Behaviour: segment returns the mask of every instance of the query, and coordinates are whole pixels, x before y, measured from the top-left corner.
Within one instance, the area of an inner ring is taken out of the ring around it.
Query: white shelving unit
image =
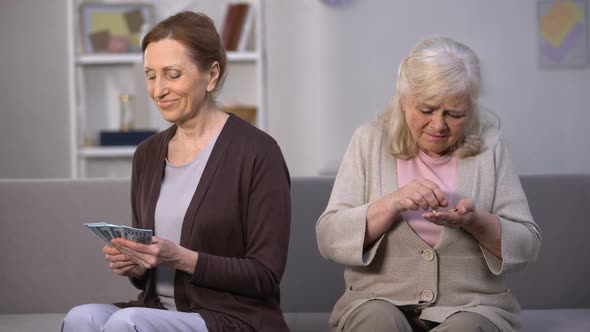
[[[69,19],[68,23],[69,37],[69,92],[71,177],[75,178],[94,177],[126,177],[131,175],[131,159],[135,150],[135,146],[98,146],[98,134],[100,130],[117,130],[119,122],[119,94],[127,93],[136,95],[137,128],[162,130],[170,125],[163,121],[147,95],[142,65],[143,59],[141,53],[85,54],[80,46],[79,23],[79,6],[84,0],[68,0]],[[224,85],[217,99],[220,104],[233,103],[256,105],[257,111],[255,126],[266,131],[266,63],[264,43],[264,11],[263,0],[251,0],[255,12],[254,48],[245,52],[228,52],[228,74]],[[197,6],[205,2],[204,8],[188,8],[192,10],[204,12],[213,18],[219,31],[223,22],[224,7],[232,1],[207,0],[197,2]],[[217,18],[207,11],[212,8],[216,8]]]

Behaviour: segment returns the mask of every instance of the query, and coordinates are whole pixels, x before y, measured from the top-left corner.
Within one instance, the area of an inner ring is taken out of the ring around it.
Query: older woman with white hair
[[[327,208],[318,220],[316,228],[319,250],[324,257],[345,265],[345,291],[334,307],[330,321],[332,328],[339,331],[514,331],[520,328],[518,303],[507,287],[505,277],[506,273],[521,269],[537,257],[541,239],[539,229],[533,220],[518,177],[513,168],[496,119],[477,109],[480,82],[479,58],[470,48],[450,38],[432,37],[420,42],[400,65],[395,96],[389,108],[375,120],[362,126],[355,132],[338,173]]]

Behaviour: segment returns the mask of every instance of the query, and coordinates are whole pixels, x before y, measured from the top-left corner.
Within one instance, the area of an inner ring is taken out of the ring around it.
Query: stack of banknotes
[[[140,243],[147,244],[151,244],[152,240],[152,230],[148,229],[143,229],[135,228],[123,225],[116,225],[108,223],[102,222],[96,223],[85,223],[84,225],[102,239],[108,244],[112,239],[117,238],[123,238],[135,241]]]

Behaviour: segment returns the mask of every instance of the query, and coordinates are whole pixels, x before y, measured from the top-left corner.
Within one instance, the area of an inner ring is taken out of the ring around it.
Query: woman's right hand
[[[442,206],[448,206],[448,201],[438,185],[431,181],[421,177],[418,177],[413,180],[396,191],[376,201],[370,205],[367,214],[367,220],[364,244],[366,246],[372,243],[384,233],[401,213],[408,210],[417,210],[421,208],[426,211],[430,209],[437,209]]]
[[[384,199],[389,200],[392,208],[393,216],[395,217],[401,213],[410,210],[416,211],[420,208],[427,212],[429,209],[436,210],[440,207],[444,207],[448,206],[448,202],[445,196],[437,184],[427,179],[420,177],[418,177],[413,180],[399,189],[399,190],[385,197]]]
[[[109,263],[109,268],[116,274],[122,276],[132,277],[139,278],[145,273],[146,269],[140,265],[132,261],[120,251],[116,248],[112,246],[106,245],[102,248],[106,258]]]

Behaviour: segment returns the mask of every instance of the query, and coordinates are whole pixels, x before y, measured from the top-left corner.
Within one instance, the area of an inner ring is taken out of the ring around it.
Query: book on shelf
[[[227,51],[241,51],[245,50],[253,23],[252,22],[254,17],[253,6],[247,2],[228,3],[225,15],[221,36],[223,45]]]
[[[249,45],[250,40],[252,36],[254,28],[255,14],[255,6],[250,5],[247,12],[243,28],[241,32],[237,50],[242,52],[247,50]]]

